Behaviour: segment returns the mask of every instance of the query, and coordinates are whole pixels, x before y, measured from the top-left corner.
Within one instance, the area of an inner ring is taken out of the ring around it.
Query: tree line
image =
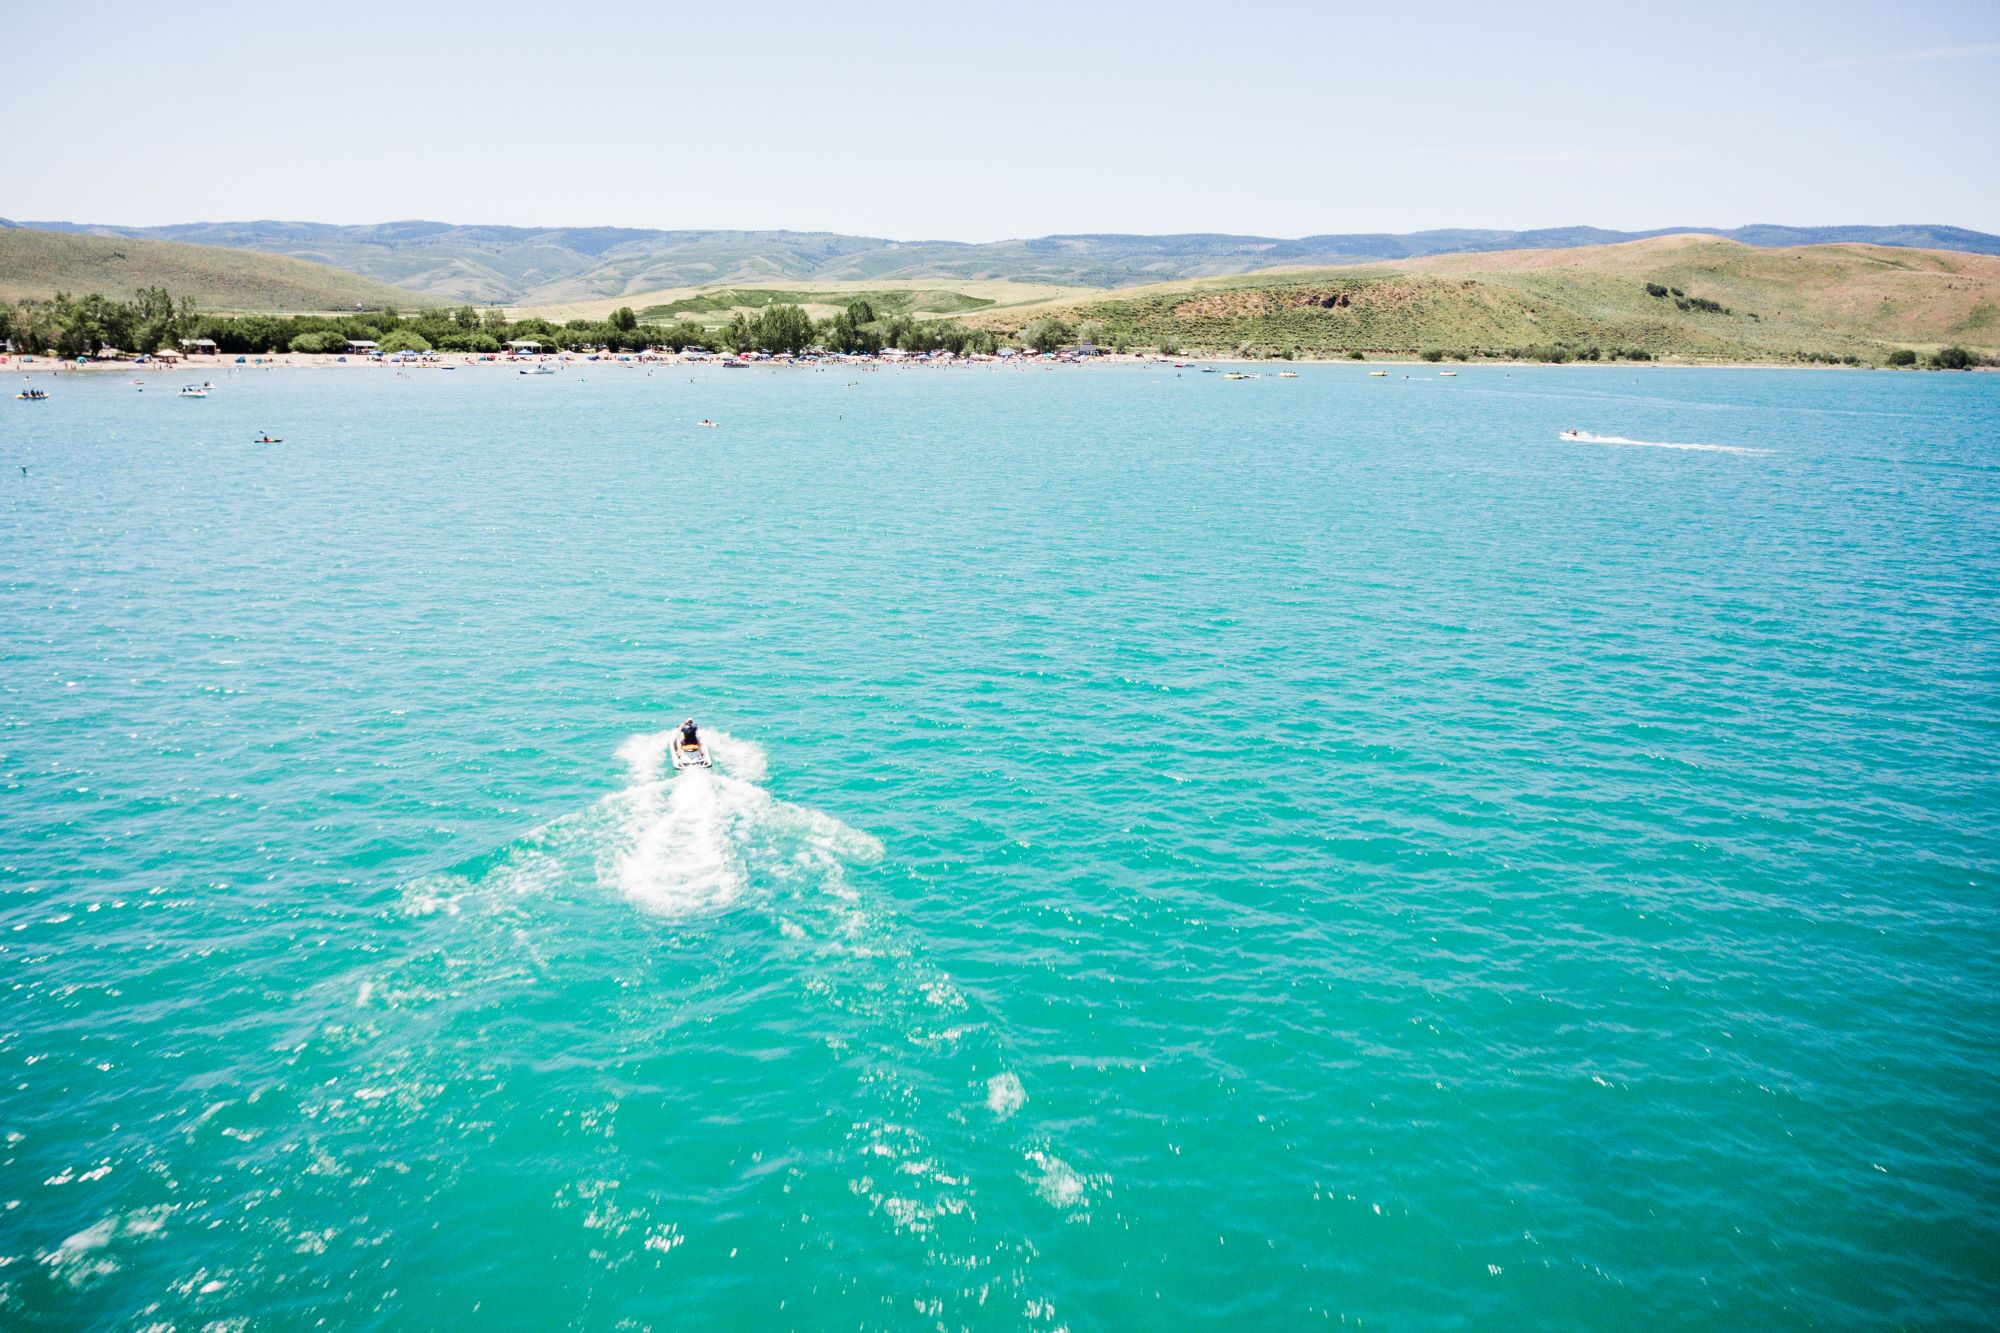
[[[175,350],[184,339],[207,339],[225,354],[340,353],[350,341],[373,341],[384,351],[497,353],[510,341],[529,340],[561,350],[602,349],[627,352],[658,348],[794,354],[816,347],[839,353],[877,353],[893,348],[913,353],[947,350],[959,354],[993,352],[998,340],[990,330],[971,328],[950,319],[928,320],[879,312],[866,299],[856,300],[825,320],[814,320],[801,305],[772,305],[752,316],[739,311],[717,329],[684,319],[670,324],[647,324],[628,306],[601,320],[510,319],[499,309],[431,308],[405,313],[394,308],[327,315],[229,315],[205,313],[156,286],[123,301],[97,294],[0,304],[0,342],[11,342],[20,352],[88,357],[109,346],[131,354]]]

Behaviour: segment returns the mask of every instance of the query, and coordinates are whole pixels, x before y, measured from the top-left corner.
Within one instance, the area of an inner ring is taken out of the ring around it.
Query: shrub
[[[290,339],[289,348],[292,352],[318,354],[345,351],[347,343],[345,336],[334,332],[319,331],[299,334]]]
[[[1931,366],[1941,369],[1964,370],[1975,364],[1975,358],[1967,349],[1957,346],[1950,346],[1938,350],[1931,358]]]
[[[1348,359],[1359,361],[1365,360],[1365,353],[1359,349],[1355,349],[1348,352]]]
[[[1887,358],[1887,365],[1894,367],[1905,367],[1915,365],[1917,360],[1916,353],[1908,348],[1898,348],[1890,352]]]
[[[1421,356],[1424,361],[1434,363],[1442,361],[1444,354],[1440,349],[1428,348],[1421,351]]]
[[[1648,282],[1645,286],[1646,291],[1649,296],[1656,298],[1665,298],[1669,293],[1669,289],[1664,285],[1652,282]]]
[[[380,349],[384,354],[404,351],[427,352],[432,350],[432,344],[421,335],[407,328],[394,330],[384,335],[379,344]]]
[[[1051,352],[1071,342],[1074,337],[1074,329],[1066,322],[1056,317],[1046,317],[1030,323],[1022,332],[1021,340],[1038,353]]]

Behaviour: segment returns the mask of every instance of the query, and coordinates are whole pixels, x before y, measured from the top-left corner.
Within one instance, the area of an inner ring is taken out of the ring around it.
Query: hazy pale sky
[[[983,240],[1064,231],[1310,233],[1434,228],[1936,222],[2000,232],[2000,2],[1796,3],[1089,4],[576,6],[547,3],[124,4],[17,4],[5,15],[10,121],[50,132],[16,140],[0,190],[0,217],[145,224],[258,217],[358,223],[417,217],[480,223],[827,230],[909,239]]]

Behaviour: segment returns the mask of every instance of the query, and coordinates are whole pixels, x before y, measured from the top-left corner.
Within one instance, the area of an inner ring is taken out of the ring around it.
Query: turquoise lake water
[[[1982,1325],[2000,1301],[2000,376],[1590,369],[1307,368],[1248,383],[1160,368],[914,371],[254,372],[227,375],[205,402],[65,375],[47,403],[0,402],[0,1325],[11,1327],[473,1328],[1566,1328]],[[690,713],[712,729],[718,772],[663,774],[664,732]],[[1647,444],[1565,443],[1565,427]]]

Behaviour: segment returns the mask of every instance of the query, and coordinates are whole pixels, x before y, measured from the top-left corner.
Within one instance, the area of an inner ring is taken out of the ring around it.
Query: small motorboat
[[[1456,377],[1459,372],[1453,371],[1440,371],[1440,377]]]
[[[1284,379],[1295,379],[1299,377],[1298,372],[1292,371],[1281,371],[1278,377]]]
[[[1585,442],[1587,438],[1581,430],[1572,429],[1559,432],[1559,438],[1568,442]]]
[[[191,385],[184,385],[179,391],[179,396],[183,398],[204,398],[208,396],[208,389],[206,385]]]
[[[518,373],[522,375],[552,375],[556,373],[554,366],[543,361],[532,366],[519,368]]]
[[[1369,377],[1388,377],[1388,372],[1380,370],[1368,371]]]
[[[712,761],[704,743],[699,741],[689,746],[677,735],[670,750],[673,766],[677,770],[700,768],[705,769],[712,768]]]

